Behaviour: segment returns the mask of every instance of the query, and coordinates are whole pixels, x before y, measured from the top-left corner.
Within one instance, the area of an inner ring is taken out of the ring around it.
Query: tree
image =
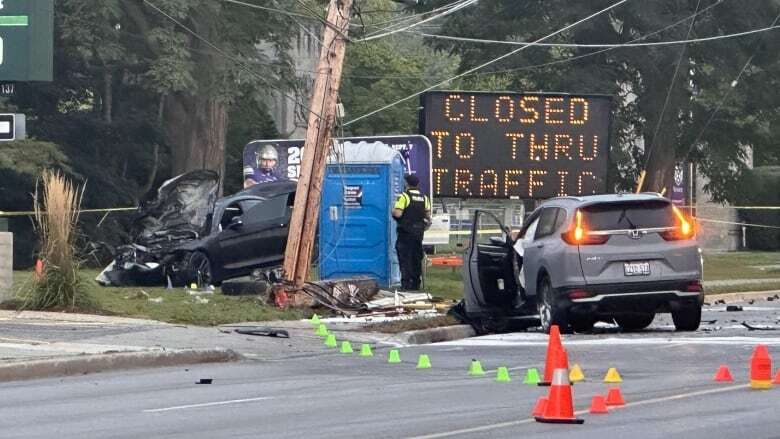
[[[397,34],[390,37],[351,44],[347,50],[343,82],[339,94],[347,113],[345,118],[349,120],[405,97],[419,90],[422,84],[429,84],[437,82],[453,75],[458,63],[458,57],[437,52],[423,43],[421,37]],[[349,126],[346,135],[410,134],[418,132],[418,100],[412,99]],[[375,32],[384,27],[387,20],[397,19],[404,14],[394,2],[387,0],[375,0],[362,5],[353,23],[366,27],[354,30],[358,40],[367,33]]]
[[[669,186],[675,162],[691,156],[699,161],[705,174],[716,182],[712,189],[716,197],[723,197],[722,186],[740,170],[746,144],[762,149],[768,140],[767,129],[776,118],[777,89],[771,90],[759,81],[776,84],[779,65],[776,54],[780,44],[780,37],[774,32],[752,37],[728,39],[700,44],[610,49],[531,47],[474,75],[481,76],[495,72],[510,76],[514,90],[540,90],[576,93],[602,93],[615,96],[612,155],[613,160],[612,181],[618,186],[630,188],[640,169],[648,170],[644,189],[659,191]],[[651,34],[644,41],[678,40],[739,32],[769,26],[780,11],[780,4],[773,0],[754,1],[749,9],[737,3],[714,0],[665,0],[650,2],[628,2],[575,27],[548,41],[571,43],[626,43]],[[528,1],[497,0],[490,2],[479,2],[443,20],[439,34],[497,40],[532,41],[585,17],[614,3],[609,0],[574,3],[562,0]],[[515,47],[431,39],[430,45],[462,56],[460,70],[464,71],[508,52]],[[736,93],[729,93],[732,82],[748,58],[750,62]],[[422,4],[421,10],[442,6],[443,0]],[[707,123],[716,108],[720,108],[712,123]],[[690,17],[699,12],[693,23]]]

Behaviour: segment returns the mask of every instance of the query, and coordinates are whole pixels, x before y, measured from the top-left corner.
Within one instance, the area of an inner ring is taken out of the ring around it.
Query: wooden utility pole
[[[313,88],[300,174],[297,185],[296,196],[289,231],[284,263],[285,278],[296,288],[301,288],[308,274],[318,220],[323,179],[332,137],[331,133],[335,125],[337,101],[346,47],[346,40],[353,0],[331,0],[323,32],[322,47]]]

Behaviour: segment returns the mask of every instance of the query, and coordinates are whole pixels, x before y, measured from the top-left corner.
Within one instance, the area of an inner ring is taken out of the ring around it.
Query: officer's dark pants
[[[419,290],[421,281],[421,273],[423,253],[422,236],[416,236],[405,233],[399,233],[396,242],[396,250],[399,262],[401,274],[401,285],[404,290]]]

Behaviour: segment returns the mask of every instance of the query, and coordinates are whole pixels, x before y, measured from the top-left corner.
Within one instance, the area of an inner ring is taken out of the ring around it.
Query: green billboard
[[[0,81],[52,81],[53,59],[53,0],[0,0]]]

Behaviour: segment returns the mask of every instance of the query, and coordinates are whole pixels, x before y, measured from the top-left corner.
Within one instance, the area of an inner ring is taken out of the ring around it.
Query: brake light
[[[661,236],[668,241],[691,239],[694,235],[694,226],[686,216],[676,206],[672,206],[672,209],[679,223],[678,227],[674,230],[661,233]]]
[[[703,288],[701,282],[697,281],[690,281],[686,286],[686,291],[689,292],[699,292],[703,291]]]
[[[592,296],[592,294],[584,290],[578,289],[573,289],[575,290],[571,290],[568,294],[569,299],[573,300],[586,298]]]
[[[609,239],[609,235],[595,235],[589,233],[585,224],[584,224],[582,212],[579,210],[575,210],[575,219],[570,230],[561,234],[562,239],[567,243],[573,245],[598,245],[606,243]]]

